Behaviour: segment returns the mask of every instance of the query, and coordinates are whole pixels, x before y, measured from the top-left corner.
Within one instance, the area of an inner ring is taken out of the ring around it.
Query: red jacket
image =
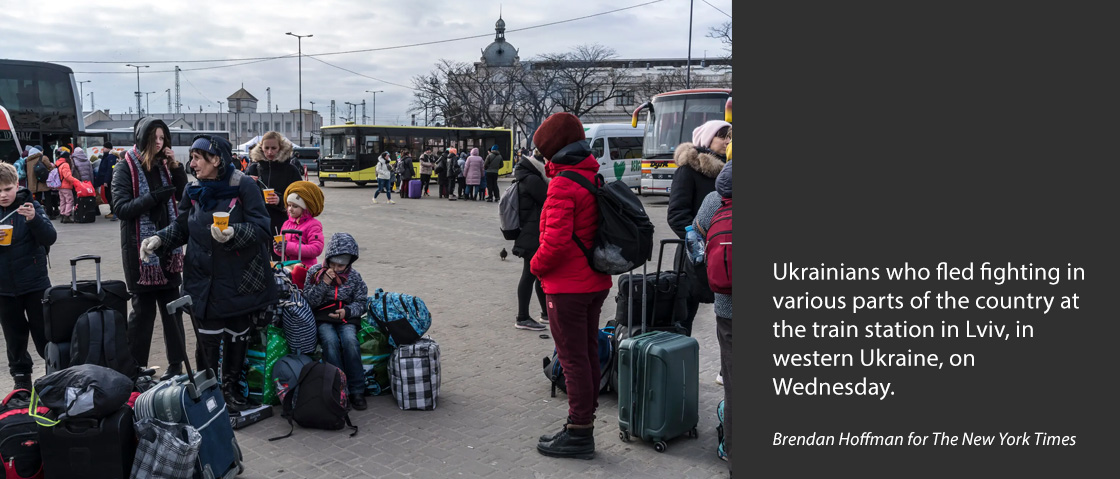
[[[612,276],[592,271],[585,255],[573,241],[572,232],[589,248],[593,245],[597,234],[599,218],[596,200],[588,190],[571,180],[558,174],[563,171],[574,171],[592,181],[599,168],[598,161],[585,150],[572,151],[566,148],[546,164],[546,174],[551,178],[540,218],[540,245],[530,264],[531,272],[538,277],[546,294],[591,293],[610,289],[612,285]],[[561,157],[566,150],[584,157]]]
[[[66,159],[60,157],[55,161],[55,166],[59,171],[59,176],[61,183],[60,190],[66,190],[73,189],[75,186],[78,180],[73,177],[71,168]]]

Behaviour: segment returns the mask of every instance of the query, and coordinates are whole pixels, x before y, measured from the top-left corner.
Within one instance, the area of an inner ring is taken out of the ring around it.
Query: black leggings
[[[33,342],[37,355],[41,358],[45,358],[46,339],[45,334],[42,300],[45,291],[41,290],[17,296],[0,296],[0,325],[3,331],[10,375],[23,374],[32,374],[33,364],[32,356],[27,352],[29,336]]]
[[[517,287],[518,305],[518,311],[516,320],[529,319],[533,319],[529,314],[529,305],[531,298],[533,289],[535,289],[541,310],[541,316],[546,316],[547,310],[545,296],[540,281],[530,271],[530,266],[531,256],[523,259],[523,271]]]
[[[420,174],[420,178],[422,185],[422,191],[426,196],[429,192],[429,186],[432,174]]]
[[[184,360],[183,353],[175,339],[185,337],[181,312],[170,316],[166,310],[166,304],[179,298],[180,294],[176,288],[162,290],[134,293],[131,299],[132,309],[128,318],[128,339],[132,355],[140,365],[148,365],[155,320],[158,311],[164,331],[164,345],[169,365],[176,365]],[[168,332],[168,328],[175,328],[179,330],[173,338]]]
[[[496,172],[485,172],[486,180],[486,193],[488,198],[496,200],[500,199],[500,196],[498,188],[498,178],[499,174]]]

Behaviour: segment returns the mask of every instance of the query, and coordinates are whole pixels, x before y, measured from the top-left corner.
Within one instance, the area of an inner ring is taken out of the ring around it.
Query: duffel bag
[[[387,292],[379,287],[367,302],[367,307],[375,326],[388,336],[390,345],[396,347],[417,342],[427,332],[431,325],[431,315],[423,300],[417,297],[403,293]]]
[[[51,427],[66,418],[85,418],[100,419],[110,416],[126,405],[133,388],[133,382],[127,376],[107,367],[90,364],[84,364],[67,368],[44,376],[35,381],[32,393],[32,411],[36,410],[39,405],[49,408],[57,418],[53,419],[39,415],[33,416],[41,426]]]

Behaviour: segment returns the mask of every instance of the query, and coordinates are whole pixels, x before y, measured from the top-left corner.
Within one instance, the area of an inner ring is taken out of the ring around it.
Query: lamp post
[[[303,135],[303,126],[302,119],[303,121],[302,102],[302,63],[301,40],[305,37],[312,37],[314,34],[304,35],[297,35],[287,31],[286,34],[297,38],[297,46],[299,71],[298,75],[299,79],[299,134],[299,143],[303,142],[302,133]]]
[[[79,85],[80,91],[80,97],[84,102],[84,83],[87,83],[92,81],[90,80],[87,80],[83,81],[76,81]]]
[[[314,131],[315,129],[315,106],[314,108],[315,102],[313,101],[309,101],[310,105],[311,105],[312,119],[312,126],[311,130]],[[315,144],[313,143],[315,142],[311,141],[312,145]],[[313,139],[313,133],[311,137]]]
[[[126,64],[126,67],[131,67],[136,68],[137,81],[136,96],[136,109],[138,116],[141,109],[141,105],[140,101],[141,97],[140,82],[139,72],[140,68],[149,68],[149,65],[140,65]]]
[[[150,98],[151,97],[147,96],[153,93],[157,93],[154,91],[150,91],[152,92],[144,92],[145,98],[145,108],[144,112],[150,114]]]
[[[96,109],[94,97],[94,91],[90,91],[92,92],[89,94],[91,101],[91,111],[95,111]]]
[[[373,94],[373,100],[371,106],[372,113],[371,115],[372,121],[371,123],[375,125],[377,124],[376,115],[376,94],[385,91],[381,90],[373,91],[368,90],[364,91]]]

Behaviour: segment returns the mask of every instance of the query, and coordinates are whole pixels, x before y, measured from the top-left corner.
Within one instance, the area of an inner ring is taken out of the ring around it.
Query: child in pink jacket
[[[317,263],[317,258],[324,250],[325,242],[322,224],[316,217],[322,212],[324,204],[324,198],[321,190],[313,183],[306,181],[297,181],[290,184],[285,192],[285,196],[289,218],[283,225],[283,230],[302,230],[302,252],[300,242],[295,234],[287,234],[283,236],[283,241],[274,245],[274,251],[278,254],[283,254],[288,260],[302,258],[302,264],[309,268]]]

